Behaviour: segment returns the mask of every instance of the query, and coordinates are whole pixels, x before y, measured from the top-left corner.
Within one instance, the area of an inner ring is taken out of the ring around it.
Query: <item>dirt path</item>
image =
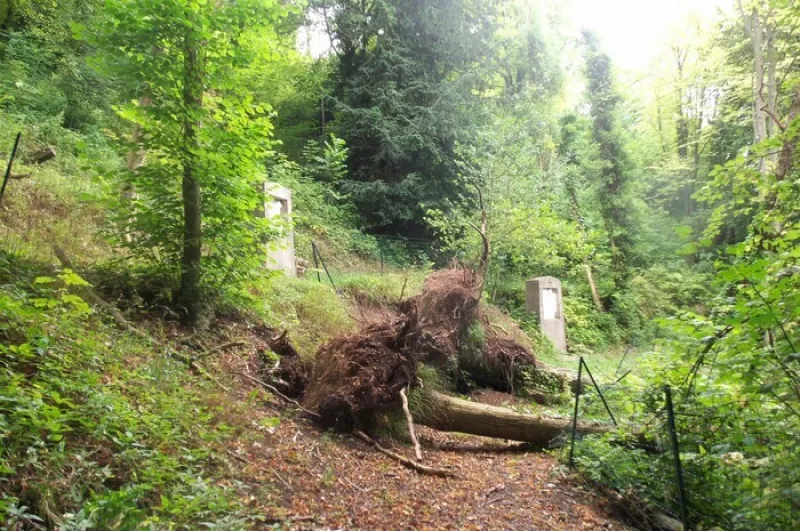
[[[504,446],[495,441],[470,436],[446,435],[420,427],[427,465],[452,469],[459,479],[444,479],[418,475],[350,437],[341,437],[321,432],[303,420],[287,420],[261,443],[253,442],[235,449],[243,468],[240,476],[248,482],[274,485],[250,501],[271,523],[280,523],[280,529],[481,530],[520,530],[627,529],[608,516],[600,499],[567,479],[554,457],[542,453],[493,451],[485,445]],[[395,445],[396,452],[412,455],[409,446]]]

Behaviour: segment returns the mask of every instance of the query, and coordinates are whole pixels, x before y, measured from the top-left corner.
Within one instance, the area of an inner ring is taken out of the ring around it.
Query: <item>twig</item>
[[[407,287],[408,280],[408,276],[404,279],[404,283],[402,287],[398,303],[402,303],[406,287]]]
[[[217,385],[221,389],[224,391],[229,392],[230,388],[221,383],[219,380],[209,373],[207,369],[206,369],[194,360],[189,361],[189,366],[194,369]]]
[[[225,452],[230,456],[246,464],[255,467],[259,467],[256,463],[237,454],[231,451],[226,449]],[[282,483],[289,489],[292,490],[291,485],[278,474],[275,470],[271,469],[271,473]],[[307,518],[305,517],[297,517],[300,518]]]
[[[296,406],[307,414],[317,418],[321,416],[317,413],[309,410],[305,408],[297,401],[288,397],[279,391],[278,389],[262,380],[243,372],[237,372],[237,374],[253,382],[262,386],[283,400]]]
[[[85,296],[89,301],[105,310],[111,315],[118,327],[126,331],[129,331],[142,338],[150,340],[162,347],[161,343],[151,336],[135,328],[122,314],[116,307],[110,304],[100,297],[90,286],[85,289]],[[70,259],[62,248],[54,244],[53,249],[56,256],[64,268],[74,270],[74,267]]]
[[[256,466],[256,464],[252,461],[245,458],[235,453],[230,450],[226,449],[225,452],[230,456],[244,463],[252,466]]]
[[[215,354],[234,347],[245,346],[246,342],[241,340],[237,340],[214,347],[196,357],[195,360],[200,360]]]
[[[285,480],[273,469],[272,468],[271,472],[280,482],[290,490],[293,490],[291,484],[290,484]]]
[[[372,446],[378,451],[399,462],[404,466],[422,474],[448,478],[453,478],[458,477],[453,473],[446,470],[433,468],[410,460],[402,456],[383,447],[378,443],[360,430],[355,430],[353,434]]]
[[[414,446],[416,460],[421,462],[423,458],[421,447],[416,435],[412,416],[409,409],[409,404],[407,396],[407,387],[400,390],[400,394],[402,402],[402,407],[405,414],[410,438]]]

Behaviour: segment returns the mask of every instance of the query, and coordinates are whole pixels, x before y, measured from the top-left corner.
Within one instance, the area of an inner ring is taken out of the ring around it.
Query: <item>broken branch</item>
[[[453,473],[443,469],[432,468],[410,460],[402,456],[383,447],[373,439],[360,430],[352,432],[359,438],[371,445],[378,451],[399,462],[404,466],[422,474],[448,478],[453,478],[458,477]]]
[[[423,457],[420,444],[417,439],[412,416],[409,409],[409,405],[407,395],[407,391],[408,387],[407,387],[400,390],[400,394],[402,402],[402,407],[405,414],[410,438],[414,446],[416,460],[421,462]]]
[[[252,382],[262,386],[283,400],[296,406],[307,414],[317,418],[321,416],[317,413],[309,410],[305,408],[297,401],[286,396],[273,386],[262,380],[243,372],[237,372],[240,376],[244,377]]]

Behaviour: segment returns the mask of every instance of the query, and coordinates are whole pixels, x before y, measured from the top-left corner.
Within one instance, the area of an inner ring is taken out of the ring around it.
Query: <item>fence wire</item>
[[[735,531],[767,530],[772,531],[800,530],[800,435],[789,430],[782,432],[766,422],[742,425],[732,412],[740,403],[700,406],[680,392],[675,391],[674,404],[675,436],[680,450],[679,461],[685,493],[682,497],[664,389],[656,386],[640,386],[624,381],[596,389],[584,379],[576,413],[572,420],[610,420],[600,395],[609,405],[621,429],[610,437],[575,435],[574,464],[588,479],[608,490],[612,510],[623,519],[641,529],[664,529],[666,517],[675,525],[685,521],[687,529],[721,529]]]

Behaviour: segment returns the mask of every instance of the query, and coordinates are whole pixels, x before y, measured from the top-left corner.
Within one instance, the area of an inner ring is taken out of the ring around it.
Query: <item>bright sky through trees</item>
[[[646,68],[650,60],[667,41],[670,30],[692,15],[705,19],[712,18],[719,8],[729,12],[733,5],[733,0],[573,0],[565,5],[565,18],[577,29],[585,28],[593,30],[600,38],[602,44],[616,64],[627,69],[642,70]]]

